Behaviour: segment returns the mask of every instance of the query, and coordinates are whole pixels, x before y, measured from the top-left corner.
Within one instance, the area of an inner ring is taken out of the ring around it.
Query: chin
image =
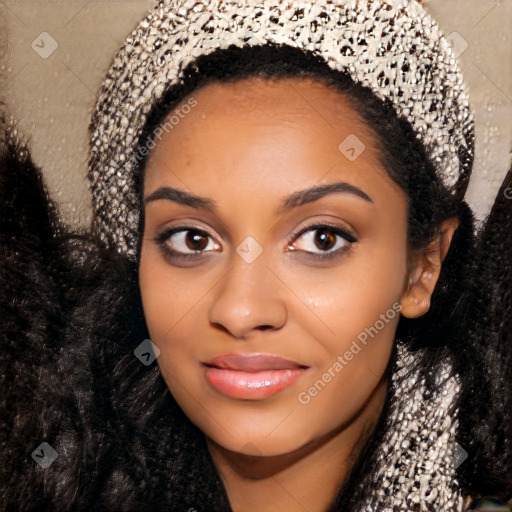
[[[222,432],[211,432],[210,436],[204,429],[203,431],[207,437],[225,450],[248,456],[273,457],[285,455],[299,450],[309,443],[309,440],[305,441],[305,437],[294,432],[287,431],[278,436],[268,436],[268,433],[255,433],[249,436],[243,432],[236,432],[231,435],[227,435]]]

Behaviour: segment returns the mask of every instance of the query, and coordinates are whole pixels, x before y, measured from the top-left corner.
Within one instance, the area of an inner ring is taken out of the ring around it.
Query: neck
[[[292,452],[276,456],[252,456],[227,450],[210,439],[206,439],[209,452],[223,482],[233,511],[238,512],[267,512],[284,509],[288,512],[325,512],[338,494],[363,448],[373,432],[383,409],[387,388],[385,379],[383,379],[358,414],[351,422],[303,446]]]

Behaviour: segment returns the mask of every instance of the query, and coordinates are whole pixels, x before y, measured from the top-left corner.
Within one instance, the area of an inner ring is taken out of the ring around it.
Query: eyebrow
[[[279,215],[286,213],[299,206],[316,201],[328,195],[336,193],[349,194],[360,198],[368,202],[373,204],[373,200],[362,190],[355,186],[345,182],[337,182],[331,184],[316,186],[297,191],[284,198],[278,208],[277,213]],[[218,210],[217,202],[209,198],[199,196],[189,192],[170,187],[162,187],[145,197],[144,204],[158,200],[168,200],[194,208],[203,210],[214,213]]]

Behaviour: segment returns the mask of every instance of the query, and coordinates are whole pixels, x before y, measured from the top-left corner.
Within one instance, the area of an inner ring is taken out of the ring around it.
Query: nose
[[[287,313],[285,301],[285,290],[283,285],[268,266],[263,254],[250,264],[236,254],[233,258],[233,263],[230,269],[215,289],[212,304],[209,313],[211,323],[227,331],[234,337],[244,339],[251,337],[253,331],[272,330],[280,329],[286,323]]]

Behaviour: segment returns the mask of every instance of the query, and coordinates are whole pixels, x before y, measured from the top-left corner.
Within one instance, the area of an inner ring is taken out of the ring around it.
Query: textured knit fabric
[[[357,81],[369,87],[381,98],[390,98],[398,115],[409,120],[426,147],[444,183],[455,192],[464,193],[473,163],[473,116],[458,67],[449,45],[436,24],[414,0],[328,0],[310,2],[268,1],[263,2],[227,0],[219,1],[178,0],[158,2],[148,15],[128,37],[112,65],[102,86],[91,123],[91,152],[89,162],[89,178],[93,195],[94,229],[107,244],[134,259],[136,253],[139,206],[132,173],[142,155],[137,154],[137,142],[149,111],[169,86],[181,80],[183,70],[196,56],[233,45],[287,44],[311,51],[326,60],[333,69],[345,70]]]

